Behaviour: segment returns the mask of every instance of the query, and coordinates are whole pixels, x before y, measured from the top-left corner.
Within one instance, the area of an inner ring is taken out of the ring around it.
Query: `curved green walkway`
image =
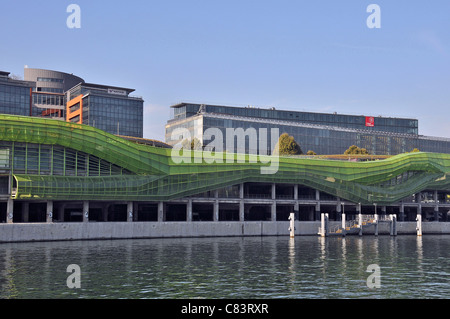
[[[261,167],[266,167],[275,163],[263,164],[258,156],[253,164],[249,162],[249,157],[245,156],[245,163],[228,163],[225,159],[220,163],[209,155],[198,153],[186,163],[175,164],[171,156],[172,150],[137,144],[89,126],[47,119],[6,115],[0,115],[0,140],[4,141],[54,145],[58,145],[91,154],[126,169],[134,174],[96,177],[70,176],[28,175],[14,174],[14,199],[55,200],[119,200],[156,201],[174,199],[245,182],[268,182],[305,185],[356,203],[369,204],[391,204],[408,196],[426,189],[436,190],[450,190],[450,154],[422,153],[408,153],[377,161],[356,162],[303,158],[299,157],[280,157],[278,169],[275,174],[261,174]]]

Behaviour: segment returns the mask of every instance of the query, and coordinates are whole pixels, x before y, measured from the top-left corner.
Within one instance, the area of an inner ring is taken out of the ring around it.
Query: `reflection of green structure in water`
[[[274,174],[261,174],[261,167],[269,165],[259,161],[250,163],[247,155],[244,163],[227,163],[224,156],[223,164],[217,161],[217,154],[210,165],[205,154],[194,153],[203,160],[193,160],[189,163],[174,164],[170,149],[140,144],[88,126],[47,119],[5,115],[0,115],[0,172],[4,175],[0,187],[3,194],[11,194],[12,199],[29,200],[103,200],[164,201],[180,198],[247,182],[266,183],[301,184],[354,203],[388,205],[424,190],[450,190],[450,154],[408,153],[377,161],[357,162],[316,159],[304,157],[280,157],[278,171]]]

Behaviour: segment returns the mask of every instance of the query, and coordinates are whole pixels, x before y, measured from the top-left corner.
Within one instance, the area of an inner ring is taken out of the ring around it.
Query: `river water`
[[[324,238],[313,236],[290,238],[286,237],[206,238],[117,240],[0,244],[0,298],[156,298],[205,298],[209,299],[226,298],[370,298],[448,298],[450,294],[450,235],[428,235],[423,237],[409,236],[362,236],[334,237]],[[79,272],[67,269],[69,265],[79,266]],[[69,288],[70,284],[78,283],[80,288]]]

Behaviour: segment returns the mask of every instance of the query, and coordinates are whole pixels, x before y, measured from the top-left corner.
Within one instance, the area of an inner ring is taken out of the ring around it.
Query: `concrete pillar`
[[[190,222],[192,221],[192,199],[189,199],[187,205],[187,221]]]
[[[239,203],[239,221],[244,222],[245,218],[245,214],[244,207],[245,207],[243,199],[241,199]]]
[[[321,215],[321,211],[320,202],[317,202],[315,206],[315,220],[320,220],[318,219],[322,217],[320,217]]]
[[[277,201],[273,200],[271,206],[271,221],[276,221],[276,202]]]
[[[6,222],[9,223],[13,223],[13,217],[14,201],[10,198],[8,198],[7,203],[6,218]]]
[[[158,219],[157,217],[158,222],[163,222],[164,220],[164,204],[161,200],[161,202],[158,202]]]
[[[88,222],[89,220],[89,201],[83,201],[83,222]]]
[[[241,183],[239,187],[240,197],[238,198],[243,199],[244,197],[244,183]]]
[[[134,211],[133,202],[129,201],[131,202],[127,202],[127,222],[131,222],[133,221],[133,217]]]
[[[29,221],[29,202],[22,202],[22,221],[26,223],[30,222]]]
[[[272,183],[271,188],[271,199],[274,200],[276,199],[276,184],[274,183]]]
[[[219,221],[219,202],[217,198],[214,202],[213,215],[213,221]]]
[[[416,228],[417,232],[417,236],[422,236],[422,209],[420,203],[417,209],[417,216],[416,218],[417,224]]]
[[[346,226],[346,222],[345,205],[343,204],[342,203],[341,219],[342,224],[341,225],[342,228],[344,233],[345,233]]]
[[[46,218],[46,222],[48,223],[52,223],[53,221],[53,201],[49,200],[47,201]]]
[[[297,200],[298,200],[298,184],[295,184],[294,187],[294,199]]]

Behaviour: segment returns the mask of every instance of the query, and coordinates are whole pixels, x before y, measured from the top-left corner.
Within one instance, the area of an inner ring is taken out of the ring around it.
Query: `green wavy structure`
[[[424,190],[450,190],[450,154],[425,153],[421,152],[401,154],[384,160],[360,162],[314,159],[302,157],[280,157],[278,171],[274,174],[261,174],[261,168],[269,166],[256,156],[256,162],[250,162],[254,158],[243,154],[241,162],[236,161],[240,155],[233,153],[234,163],[228,163],[225,159],[228,154],[222,154],[223,162],[221,164],[213,154],[194,152],[187,162],[179,164],[173,161],[171,149],[159,148],[135,143],[86,125],[75,124],[49,119],[4,115],[0,115],[0,140],[17,143],[29,143],[41,145],[56,145],[89,154],[121,167],[129,172],[125,175],[119,174],[107,176],[62,176],[38,174],[16,174],[13,170],[14,184],[13,199],[45,200],[112,200],[161,201],[175,199],[245,182],[264,182],[290,184],[301,184],[355,203],[368,204],[391,204],[411,195]]]

